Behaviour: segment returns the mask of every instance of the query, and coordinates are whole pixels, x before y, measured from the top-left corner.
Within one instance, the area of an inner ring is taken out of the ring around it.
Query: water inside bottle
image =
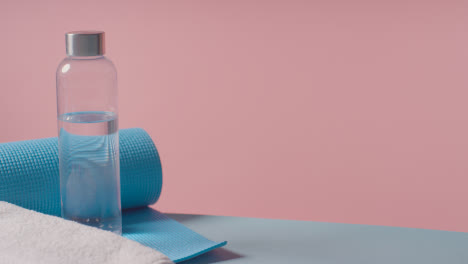
[[[60,177],[62,209],[62,217],[87,225],[121,234],[122,227],[121,218],[119,165],[118,132],[117,116],[111,112],[75,112],[61,115],[58,119],[59,125],[59,143]]]

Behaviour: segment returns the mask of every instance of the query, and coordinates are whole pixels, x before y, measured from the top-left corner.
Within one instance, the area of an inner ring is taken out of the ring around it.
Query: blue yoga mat
[[[224,246],[227,242],[214,242],[191,230],[161,213],[147,206],[155,203],[161,194],[162,184],[162,171],[159,155],[153,142],[150,137],[143,129],[137,128],[119,130],[120,144],[119,143],[120,152],[121,200],[123,210],[123,236],[155,249],[166,255],[175,262],[186,260],[216,248]],[[58,143],[57,138],[42,139],[14,142],[0,144],[0,200],[12,203],[25,208],[52,215],[60,216],[61,212],[58,155]]]

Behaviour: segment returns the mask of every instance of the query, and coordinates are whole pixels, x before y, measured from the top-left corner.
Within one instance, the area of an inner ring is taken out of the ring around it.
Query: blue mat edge
[[[192,255],[182,258],[174,260],[171,260],[176,263],[185,261],[196,257],[206,253],[213,250],[217,248],[223,247],[223,246],[227,245],[227,241],[223,241],[211,247]]]
[[[128,130],[131,129],[139,130],[145,133],[149,138],[153,148],[157,157],[157,162],[160,168],[161,179],[159,183],[159,191],[153,199],[149,204],[150,205],[152,205],[156,203],[160,198],[162,194],[164,186],[164,180],[163,175],[164,177],[162,166],[161,156],[156,144],[150,134],[144,129],[140,127],[135,127],[133,128],[127,128]],[[119,132],[120,134],[120,129]]]

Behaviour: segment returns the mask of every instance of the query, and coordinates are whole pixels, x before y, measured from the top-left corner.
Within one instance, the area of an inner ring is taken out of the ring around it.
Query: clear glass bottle
[[[77,31],[66,33],[66,45],[67,57],[59,64],[56,74],[57,103],[59,146],[60,188],[63,218],[117,233],[122,234],[121,215],[119,161],[117,73],[113,63],[104,56],[104,32],[96,31]]]

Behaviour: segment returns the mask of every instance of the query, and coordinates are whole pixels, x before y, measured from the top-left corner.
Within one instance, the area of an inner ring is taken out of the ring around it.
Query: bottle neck
[[[69,58],[75,60],[93,60],[100,59],[104,58],[104,55],[92,56],[69,56],[71,55],[67,56]]]

